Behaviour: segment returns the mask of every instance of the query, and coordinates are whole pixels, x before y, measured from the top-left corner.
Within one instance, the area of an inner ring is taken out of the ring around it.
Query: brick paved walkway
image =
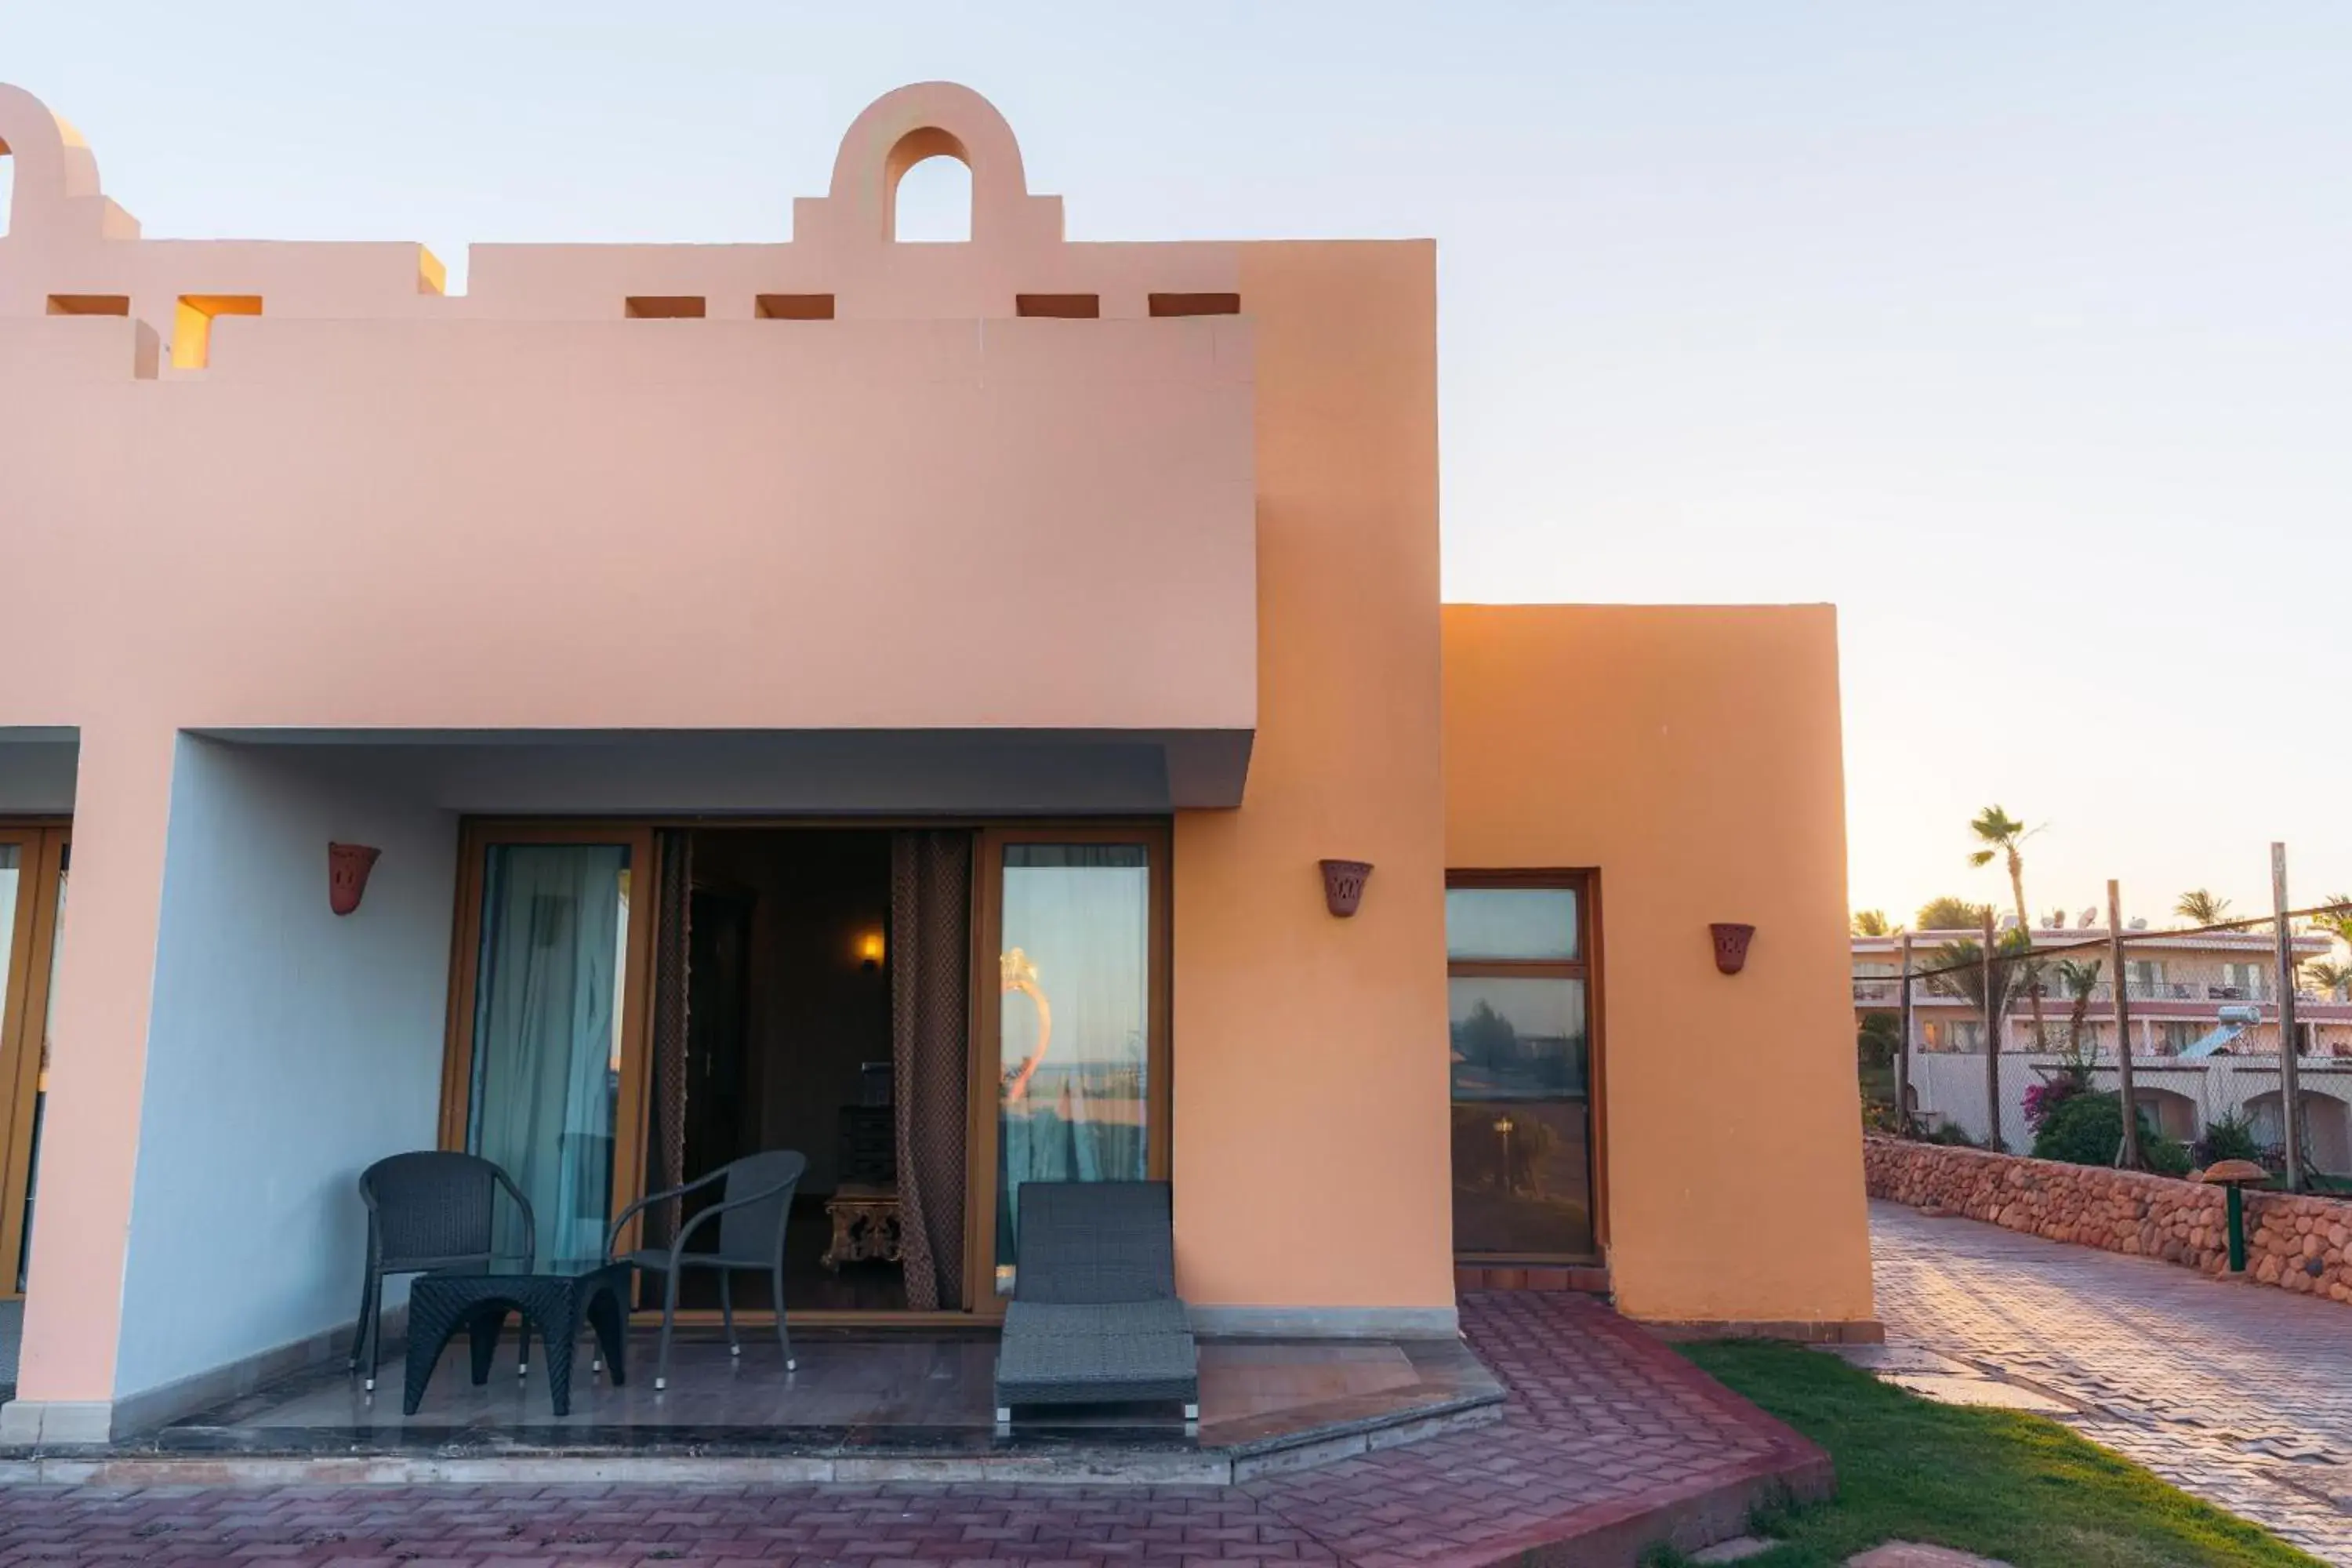
[[[1227,1489],[890,1486],[709,1489],[633,1488],[0,1488],[0,1564],[137,1560],[148,1567],[235,1561],[378,1567],[756,1562],[767,1564],[1141,1563],[1263,1559],[1388,1565],[1495,1563],[1547,1541],[1609,1538],[1659,1516],[1680,1519],[1686,1545],[1736,1532],[1750,1501],[1779,1477],[1810,1487],[1826,1480],[1825,1458],[1586,1298],[1523,1292],[1465,1298],[1463,1321],[1473,1346],[1512,1388],[1504,1422]]]
[[[2269,1529],[2326,1561],[2352,1565],[2352,1309],[2277,1290],[2215,1280],[2175,1266],[2043,1240],[1958,1217],[1928,1218],[1904,1205],[1876,1201],[1871,1205],[1878,1309],[1892,1345],[1918,1344],[2057,1396],[2073,1408],[2058,1417],[2189,1491]]]

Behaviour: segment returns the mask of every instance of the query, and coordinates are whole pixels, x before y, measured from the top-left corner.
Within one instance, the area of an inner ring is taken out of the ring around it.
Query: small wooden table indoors
[[[901,1208],[897,1187],[844,1184],[824,1205],[833,1228],[829,1243],[820,1261],[827,1269],[837,1271],[845,1263],[866,1260],[898,1262],[901,1257]]]

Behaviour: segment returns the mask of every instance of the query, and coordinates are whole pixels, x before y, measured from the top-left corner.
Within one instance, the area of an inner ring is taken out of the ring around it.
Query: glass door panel
[[[1456,879],[1446,893],[1454,1247],[1462,1258],[1559,1258],[1592,1256],[1598,1247],[1593,1207],[1591,1100],[1591,1006],[1584,890],[1580,879],[1548,886],[1525,882],[1484,883]]]
[[[612,1208],[616,1137],[620,1136],[630,947],[631,845],[611,843],[490,843],[483,853],[464,1147],[503,1166],[533,1205],[539,1258],[583,1258],[600,1254]],[[520,1253],[520,1238],[510,1230],[501,1247]]]
[[[1026,1181],[1141,1180],[1164,1166],[1164,1152],[1154,1144],[1164,1090],[1156,1086],[1156,918],[1151,844],[1138,841],[1006,842],[1001,847],[995,1118],[997,1140],[994,1264],[998,1291],[1011,1290],[1019,1187]]]

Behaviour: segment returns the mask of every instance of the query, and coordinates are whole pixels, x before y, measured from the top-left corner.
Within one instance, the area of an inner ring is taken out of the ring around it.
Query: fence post
[[[1911,1131],[1909,1085],[1914,1020],[1911,971],[1913,949],[1913,934],[1906,931],[1901,933],[1899,951],[1899,1040],[1896,1057],[1896,1099],[1897,1124],[1906,1134]]]
[[[1997,1151],[2003,1149],[2000,1062],[2002,1008],[1996,1007],[1994,949],[1996,922],[1990,903],[1983,910],[1981,964],[1981,996],[1985,1024],[1989,1131],[1987,1146]]]
[[[2115,879],[2107,881],[2107,910],[2112,981],[2117,1031],[2117,1053],[2123,1132],[2118,1162],[2124,1168],[2137,1170],[2144,1167],[2144,1157],[2139,1147],[2123,941],[2119,884]]]
[[[2294,1193],[2304,1190],[2305,1182],[2300,1125],[2299,1069],[2295,1047],[2296,1016],[2294,984],[2296,968],[2290,921],[2285,844],[2276,841],[2271,846],[2273,889],[2274,905],[2282,1103],[2287,1188]]]

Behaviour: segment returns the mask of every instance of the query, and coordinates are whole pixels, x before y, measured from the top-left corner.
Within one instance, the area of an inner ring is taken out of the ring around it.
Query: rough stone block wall
[[[1865,1179],[1872,1197],[1938,1208],[2049,1239],[2143,1256],[2220,1275],[2228,1263],[2223,1190],[2179,1179],[1874,1137],[1864,1139]],[[2352,1241],[2352,1204],[2334,1199],[2250,1191],[2245,1195],[2247,1278],[2259,1283],[2340,1301],[2352,1301],[2352,1262],[2347,1262],[2347,1241]]]

